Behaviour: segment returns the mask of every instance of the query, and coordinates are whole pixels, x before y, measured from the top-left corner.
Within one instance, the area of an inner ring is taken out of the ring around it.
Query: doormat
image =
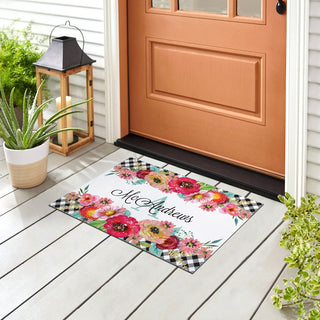
[[[84,222],[172,264],[188,272],[193,273],[247,221],[254,214],[262,207],[260,203],[190,178],[133,158],[129,158],[105,173],[92,180],[78,189],[67,194],[49,205],[50,206]]]

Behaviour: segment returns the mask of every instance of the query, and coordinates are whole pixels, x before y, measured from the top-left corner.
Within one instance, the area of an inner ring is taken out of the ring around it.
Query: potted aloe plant
[[[37,107],[37,99],[41,85],[32,101],[27,95],[27,90],[25,91],[22,104],[23,120],[20,128],[14,109],[13,99],[14,97],[14,87],[11,91],[8,102],[1,82],[0,80],[0,135],[3,139],[3,147],[12,185],[18,188],[30,188],[40,184],[47,178],[47,163],[49,148],[49,137],[61,132],[71,130],[82,130],[78,128],[71,128],[57,129],[56,124],[59,119],[70,114],[82,112],[77,110],[69,110],[71,108],[86,102],[86,101],[71,105],[57,112],[46,120],[40,127],[36,128],[37,119],[40,114],[53,99],[46,101]]]

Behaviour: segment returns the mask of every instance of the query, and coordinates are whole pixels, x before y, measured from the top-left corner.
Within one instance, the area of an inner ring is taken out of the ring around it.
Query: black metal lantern
[[[88,64],[90,65],[96,61],[87,56],[79,46],[76,38],[64,36],[56,38],[52,39],[52,41],[48,49],[42,57],[38,61],[33,64],[36,66],[43,67],[51,70],[55,70],[64,72],[68,70]]]
[[[56,99],[57,109],[63,108],[70,104],[71,100],[69,86],[69,76],[86,70],[86,88],[87,100],[91,99],[87,104],[87,132],[77,131],[78,132],[69,131],[60,133],[58,137],[54,137],[50,142],[50,150],[63,155],[67,155],[77,150],[94,141],[94,124],[93,119],[94,115],[93,108],[93,84],[92,65],[95,61],[84,53],[84,38],[81,30],[74,26],[71,26],[69,20],[64,24],[76,29],[81,33],[83,41],[83,46],[81,50],[75,37],[62,36],[51,40],[53,31],[62,24],[54,27],[50,34],[49,41],[49,48],[41,58],[34,64],[36,68],[37,88],[39,88],[42,81],[42,74],[57,76],[60,80],[60,97]],[[59,120],[58,127],[65,128],[72,126],[72,118],[68,116]],[[38,105],[42,104],[42,93],[39,91],[38,100]],[[43,114],[40,114],[38,122],[40,126],[43,122]]]

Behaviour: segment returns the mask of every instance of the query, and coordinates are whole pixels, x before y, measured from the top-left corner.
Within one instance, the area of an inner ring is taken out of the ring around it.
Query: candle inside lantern
[[[70,144],[73,142],[73,131],[71,130],[66,132],[67,134],[67,143]],[[66,116],[66,128],[72,127],[72,115],[70,114]],[[56,103],[57,111],[58,111],[62,109],[61,104],[61,97],[57,97],[59,98],[56,98]],[[71,105],[72,104],[72,100],[70,96],[66,96],[66,107]],[[58,144],[62,145],[62,133],[58,133]],[[58,122],[58,129],[61,129],[62,127],[62,119],[59,119]],[[70,111],[70,108],[69,110],[66,111]]]

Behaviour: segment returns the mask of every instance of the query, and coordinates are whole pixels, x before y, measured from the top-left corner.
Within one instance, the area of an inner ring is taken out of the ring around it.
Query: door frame
[[[306,187],[307,129],[308,89],[308,65],[309,11],[309,1],[288,1],[287,6],[287,30],[286,79],[286,106],[285,179],[285,190],[297,199],[297,203],[300,204],[300,198],[305,195]],[[105,59],[106,103],[106,140],[111,143],[129,133],[128,88],[127,35],[127,0],[113,0],[104,2],[105,34]]]

